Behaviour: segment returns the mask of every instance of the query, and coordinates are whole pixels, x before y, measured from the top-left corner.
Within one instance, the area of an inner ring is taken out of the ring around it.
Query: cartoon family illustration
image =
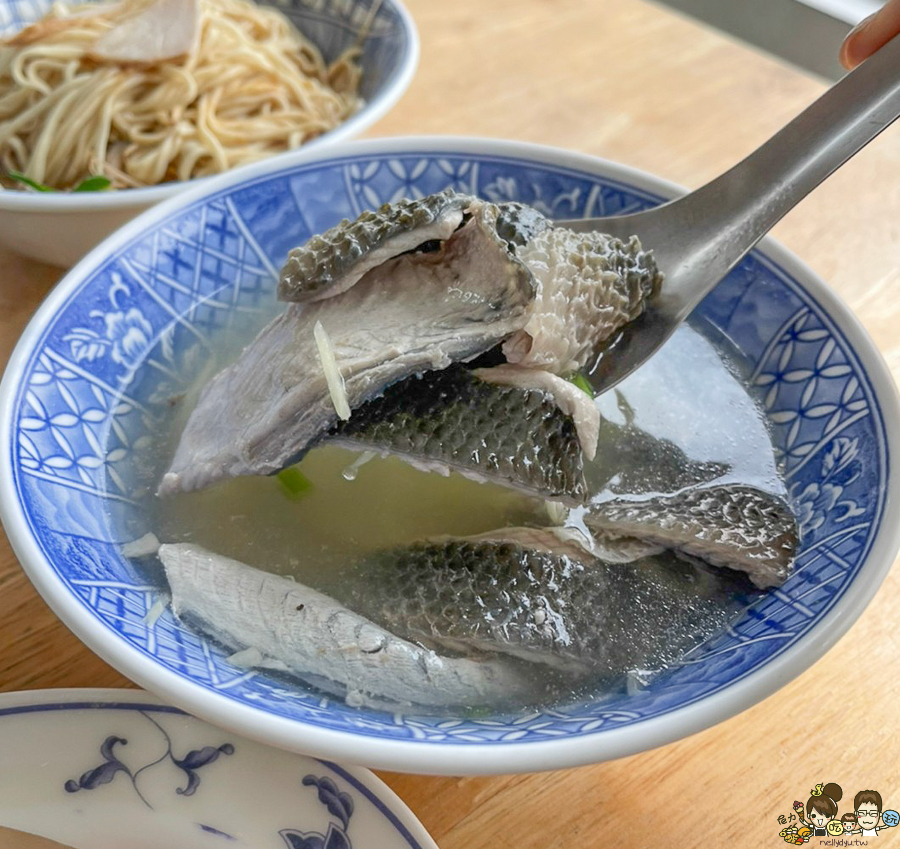
[[[897,826],[900,821],[900,813],[892,810],[883,810],[883,801],[880,793],[873,790],[861,790],[854,795],[853,808],[838,818],[838,804],[843,796],[842,788],[837,783],[819,784],[813,789],[805,806],[799,800],[793,803],[794,812],[789,817],[779,816],[779,823],[788,826],[781,830],[780,835],[786,843],[798,845],[808,842],[813,837],[836,837],[842,835],[856,835],[864,837],[874,837],[886,830]]]

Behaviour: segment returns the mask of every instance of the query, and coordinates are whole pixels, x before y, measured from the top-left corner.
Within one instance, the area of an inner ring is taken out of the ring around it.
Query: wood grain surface
[[[439,133],[504,137],[561,146],[621,161],[690,187],[698,186],[750,152],[822,91],[824,84],[699,24],[638,0],[407,0],[422,38],[422,60],[413,84],[400,103],[368,135]],[[900,580],[895,569],[859,621],[822,660],[770,698],[718,726],[666,747],[613,762],[573,770],[501,777],[441,778],[381,773],[383,777],[413,809],[443,849],[582,847],[780,846],[778,814],[788,814],[794,799],[805,801],[814,783],[836,781],[844,788],[843,814],[858,789],[880,790],[887,807],[900,808]],[[786,217],[774,235],[832,284],[872,335],[896,376],[900,367],[900,126],[887,131]],[[0,690],[55,687],[134,686],[91,653],[56,619],[25,578],[4,538],[0,543]],[[0,357],[4,363],[28,318],[60,273],[0,252]],[[900,845],[900,827],[877,840]]]

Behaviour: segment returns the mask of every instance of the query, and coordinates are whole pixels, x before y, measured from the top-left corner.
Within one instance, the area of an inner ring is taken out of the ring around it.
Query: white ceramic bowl
[[[484,717],[389,713],[353,708],[300,684],[230,665],[225,652],[182,625],[168,611],[150,625],[147,616],[165,587],[120,554],[117,544],[153,529],[127,484],[128,472],[166,399],[184,390],[184,356],[235,318],[273,301],[278,269],[289,248],[347,216],[400,196],[417,196],[451,186],[496,200],[524,200],[556,218],[589,217],[649,207],[679,190],[655,177],[585,155],[512,142],[444,138],[404,138],[351,143],[314,153],[298,153],[226,174],[152,209],[99,246],[53,290],[20,339],[0,388],[0,517],[23,567],[52,608],[92,649],[147,689],[209,721],[278,746],[343,761],[408,771],[456,774],[523,771],[567,767],[642,751],[708,727],[762,700],[821,657],[861,614],[893,562],[900,534],[900,479],[893,465],[900,454],[900,411],[893,381],[879,353],[854,317],[823,281],[782,248],[766,240],[701,303],[698,312],[742,349],[766,413],[804,535],[795,573],[784,586],[760,598],[724,633],[712,638],[638,692],[615,692],[542,710]]]
[[[74,264],[105,237],[144,210],[211,178],[201,178],[188,182],[173,182],[147,188],[91,193],[38,193],[0,190],[0,245],[41,262],[67,267]],[[418,61],[419,43],[414,21],[399,0],[383,0],[374,18],[359,61],[363,72],[360,91],[365,105],[346,122],[304,145],[304,151],[356,136],[384,115],[399,99],[411,82]],[[357,36],[360,21],[377,0],[359,0],[315,2],[308,0],[285,0],[276,5],[321,49],[326,59],[332,59],[352,45]],[[51,0],[0,0],[0,38],[41,16],[51,4]]]
[[[370,849],[438,849],[425,830],[396,794],[368,770],[339,765],[273,749],[208,725],[147,693],[133,690],[71,689],[5,693],[0,696],[0,826],[40,835],[79,849],[159,849],[168,845],[181,849],[318,849],[355,846]]]

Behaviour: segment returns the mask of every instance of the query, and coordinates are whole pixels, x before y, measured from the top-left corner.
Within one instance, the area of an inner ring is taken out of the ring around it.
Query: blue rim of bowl
[[[473,743],[465,746],[364,736],[354,732],[324,728],[273,715],[218,694],[167,669],[122,641],[108,641],[109,630],[73,597],[44,556],[18,500],[11,452],[0,452],[0,514],[14,550],[34,585],[57,615],[93,651],[142,686],[210,722],[271,745],[329,759],[394,770],[441,774],[482,774],[564,768],[621,757],[663,745],[717,724],[771,695],[823,656],[861,615],[889,571],[900,543],[900,479],[890,473],[890,455],[897,456],[894,431],[884,428],[884,420],[900,422],[900,397],[882,356],[850,309],[810,268],[768,237],[756,248],[776,267],[820,308],[822,316],[845,337],[853,357],[869,378],[882,411],[879,424],[885,447],[885,487],[879,526],[859,570],[867,569],[866,581],[856,579],[800,641],[716,692],[627,727],[604,729],[572,738],[538,741]],[[362,155],[467,154],[492,156],[594,174],[657,197],[684,194],[684,189],[644,172],[588,155],[545,146],[495,139],[436,136],[390,138],[346,143],[321,151],[298,151],[220,175],[145,212],[104,241],[71,270],[35,314],[13,352],[0,387],[0,444],[10,446],[18,386],[16,380],[57,312],[96,266],[170,213],[234,187],[285,169]]]
[[[137,690],[120,690],[108,688],[65,688],[11,692],[0,694],[0,723],[5,717],[52,711],[149,711],[195,718],[180,708],[167,704],[156,696]],[[320,758],[315,758],[320,764],[344,780],[369,801],[405,841],[411,849],[438,849],[433,840],[408,806],[383,780],[364,767],[348,767]]]
[[[187,181],[175,181],[148,187],[89,193],[44,193],[13,191],[0,191],[0,210],[29,213],[71,212],[139,208],[163,202],[176,195],[202,187],[219,178],[222,174],[201,177]],[[399,63],[386,80],[382,91],[372,100],[366,103],[360,111],[333,129],[310,141],[297,150],[274,154],[263,161],[299,153],[306,153],[343,142],[372,125],[386,115],[405,93],[412,81],[420,59],[420,39],[413,17],[400,0],[383,0],[396,10],[406,37],[404,53]],[[234,167],[223,173],[244,173],[245,169],[253,169],[259,162]]]

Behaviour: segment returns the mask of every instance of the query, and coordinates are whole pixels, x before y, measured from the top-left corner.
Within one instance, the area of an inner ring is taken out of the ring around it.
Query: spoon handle
[[[848,74],[774,136],[733,168],[688,196],[659,208],[658,229],[659,243],[645,239],[655,250],[672,283],[676,286],[684,315],[738,262],[777,221],[828,176],[900,116],[900,36],[896,37],[853,71]],[[680,235],[672,232],[672,220],[677,206]],[[685,245],[685,234],[690,234],[691,246]],[[884,178],[900,180],[900,173]]]

